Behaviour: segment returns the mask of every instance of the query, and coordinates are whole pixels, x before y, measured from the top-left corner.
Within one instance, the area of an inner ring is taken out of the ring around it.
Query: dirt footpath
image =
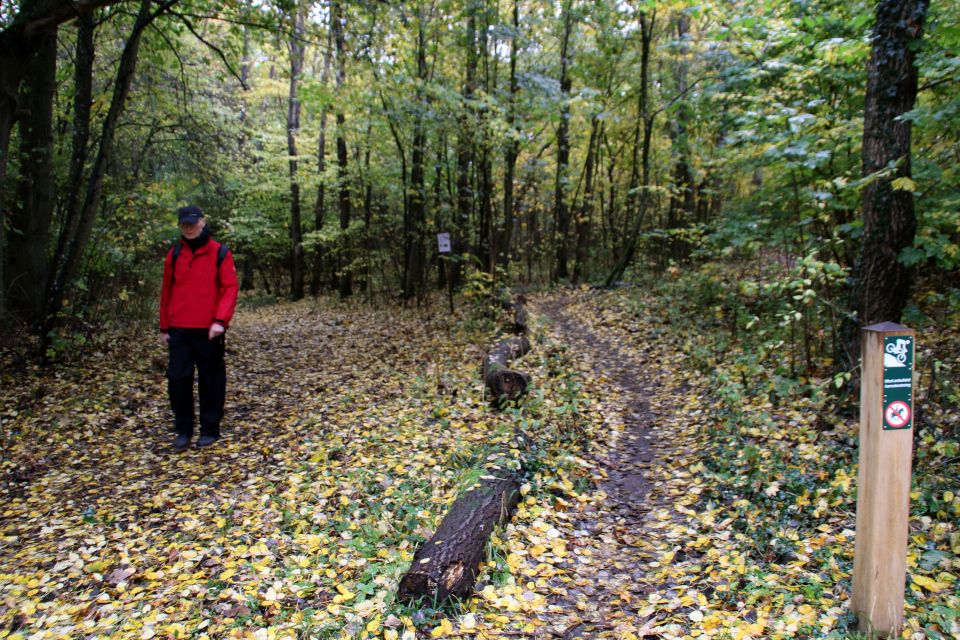
[[[604,443],[594,443],[581,456],[592,464],[594,486],[608,495],[600,509],[591,504],[570,515],[575,524],[573,546],[599,553],[600,559],[573,554],[565,566],[572,581],[555,590],[549,603],[565,611],[552,621],[552,633],[567,640],[610,636],[621,623],[628,622],[640,637],[659,635],[653,628],[659,620],[640,617],[638,604],[651,592],[670,586],[653,584],[650,579],[655,570],[656,547],[649,542],[658,538],[664,517],[658,513],[667,487],[657,473],[676,449],[659,418],[675,409],[657,394],[663,375],[655,352],[639,352],[590,328],[571,312],[571,298],[561,297],[540,301],[535,310],[543,324],[562,343],[569,345],[571,358],[589,364],[609,418],[610,438]]]

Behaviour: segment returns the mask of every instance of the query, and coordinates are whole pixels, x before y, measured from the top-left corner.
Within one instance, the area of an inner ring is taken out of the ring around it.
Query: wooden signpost
[[[864,327],[862,337],[862,359],[860,445],[854,567],[850,610],[858,614],[861,633],[899,637],[903,617],[907,555],[914,406],[913,380],[916,331],[891,322]]]

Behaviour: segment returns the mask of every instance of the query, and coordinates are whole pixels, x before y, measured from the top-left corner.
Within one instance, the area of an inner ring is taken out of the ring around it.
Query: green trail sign
[[[885,336],[884,341],[883,410],[883,430],[898,430],[911,428],[913,421],[913,390],[914,336]]]

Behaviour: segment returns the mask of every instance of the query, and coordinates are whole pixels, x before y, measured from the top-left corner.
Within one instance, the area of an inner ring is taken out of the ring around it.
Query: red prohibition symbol
[[[909,405],[902,401],[894,401],[888,405],[884,413],[885,420],[891,427],[898,428],[905,426],[909,422],[911,414],[911,410]]]

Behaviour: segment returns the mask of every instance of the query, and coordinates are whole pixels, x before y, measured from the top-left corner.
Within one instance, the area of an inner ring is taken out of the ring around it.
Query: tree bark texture
[[[325,223],[325,184],[323,176],[326,168],[325,156],[326,152],[326,129],[328,114],[325,105],[321,111],[318,147],[318,168],[319,180],[317,190],[317,199],[315,203],[314,213],[315,231],[320,233]],[[314,248],[311,288],[311,295],[316,298],[319,294],[323,280],[324,249],[318,241]]]
[[[416,296],[418,303],[422,294],[426,270],[426,259],[423,239],[426,229],[426,204],[427,192],[425,184],[427,168],[427,139],[423,115],[418,111],[414,118],[411,157],[411,184],[409,198],[409,207],[405,210],[404,227],[404,252],[403,299],[410,299]],[[424,86],[428,80],[429,72],[427,61],[427,36],[424,24],[421,20],[418,31],[416,52],[416,76],[419,81],[417,87]],[[428,100],[418,88],[415,98],[416,104],[422,104]]]
[[[371,159],[371,142],[372,126],[369,122],[367,126],[363,167],[363,207],[364,233],[361,243],[361,248],[364,255],[368,255],[375,249],[370,231],[372,227],[373,199],[373,182],[370,171]],[[366,292],[371,283],[370,275],[372,267],[368,263],[363,270],[362,291]],[[372,296],[372,285],[370,289]]]
[[[403,299],[419,298],[420,286],[423,278],[424,264],[423,232],[425,224],[425,154],[426,138],[421,117],[417,115],[414,122],[414,134],[411,157],[411,192],[409,196],[409,205],[404,223],[404,254]]]
[[[567,261],[568,239],[570,224],[570,213],[566,201],[567,176],[569,161],[569,125],[570,111],[568,102],[572,85],[568,69],[569,59],[569,42],[572,29],[572,2],[567,2],[563,8],[563,33],[561,41],[560,61],[561,65],[560,86],[562,104],[560,120],[557,132],[557,162],[555,188],[555,209],[556,231],[555,235],[556,249],[555,281],[569,277]]]
[[[345,299],[352,296],[352,282],[350,240],[346,233],[349,228],[351,220],[351,206],[348,167],[349,160],[346,139],[345,115],[342,105],[338,104],[336,113],[337,131],[336,145],[337,149],[339,193],[339,216],[340,228],[343,233],[340,260],[339,297]],[[346,46],[344,32],[344,22],[342,2],[333,2],[331,17],[337,62],[336,84],[338,97],[340,96],[345,82],[346,64]]]
[[[481,101],[478,116],[479,122],[477,127],[479,147],[478,179],[479,183],[479,214],[476,232],[478,240],[476,256],[483,270],[496,276],[495,267],[497,257],[496,240],[496,223],[493,205],[493,146],[489,130],[485,122],[491,120],[491,113],[487,101]],[[482,56],[482,88],[486,95],[496,95],[496,83],[497,79],[496,64],[499,58],[491,56],[491,30],[497,22],[498,5],[494,3],[482,2],[483,21],[478,32],[478,50]],[[491,70],[491,58],[494,62]]]
[[[10,212],[7,173],[9,161],[9,147],[13,128],[18,119],[32,112],[21,100],[20,92],[23,81],[34,64],[32,60],[50,46],[48,40],[48,32],[55,32],[58,25],[88,13],[97,8],[114,4],[119,0],[83,0],[73,3],[63,3],[56,0],[34,0],[19,3],[16,13],[0,33],[0,212]],[[7,285],[11,280],[7,272],[10,257],[5,254],[4,242],[0,240],[0,319],[4,319],[7,306],[6,294]],[[36,295],[41,297],[45,283],[41,283]]]
[[[291,201],[290,220],[291,257],[292,261],[291,298],[296,301],[304,297],[304,273],[305,269],[302,234],[300,191],[300,185],[298,181],[298,169],[296,135],[299,129],[301,105],[298,92],[302,71],[305,48],[303,41],[303,17],[298,11],[295,17],[294,31],[289,42],[290,70],[287,123],[287,137]]]
[[[464,236],[464,231],[468,230],[473,212],[474,193],[470,185],[470,174],[474,159],[474,138],[475,124],[473,112],[473,103],[476,87],[476,76],[478,61],[476,46],[476,10],[472,1],[468,6],[465,44],[466,50],[466,60],[464,84],[461,92],[463,104],[459,121],[459,130],[457,144],[457,169],[455,187],[459,219],[455,222],[451,239],[453,255],[459,255],[471,249],[468,234]],[[451,266],[451,277],[453,286],[459,286],[462,281],[462,270],[461,263],[455,261]]]
[[[75,53],[72,140],[72,146],[67,201],[64,208],[65,217],[54,256],[53,264],[57,274],[63,268],[68,246],[75,236],[81,218],[84,190],[84,173],[88,156],[93,83],[93,68],[95,56],[94,43],[94,26],[92,21],[82,18],[77,20],[77,36]],[[45,296],[48,301],[53,282],[48,282]]]
[[[317,198],[314,209],[315,231],[320,232],[324,226],[325,210],[325,184],[324,175],[326,168],[326,133],[328,114],[328,106],[325,102],[321,108],[317,154],[319,179],[317,189]],[[314,250],[311,286],[311,296],[318,297],[323,279],[324,249],[317,243]],[[321,79],[321,87],[326,88],[330,73],[332,53],[332,34],[331,32],[324,55],[324,64]]]
[[[922,36],[923,24],[929,4],[927,0],[880,0],[877,4],[865,98],[863,149],[863,176],[870,176],[898,162],[895,174],[873,180],[863,189],[863,235],[851,291],[851,306],[857,315],[846,322],[844,327],[846,352],[841,361],[854,366],[860,354],[860,327],[887,321],[898,322],[910,295],[911,272],[897,260],[902,250],[912,245],[917,226],[912,192],[905,190],[895,190],[892,185],[893,179],[911,176],[911,122],[899,118],[913,107],[918,87],[918,73],[915,63],[915,45]]]
[[[654,10],[650,16],[640,13],[641,37],[641,63],[640,94],[637,125],[635,131],[630,186],[627,198],[628,221],[632,213],[632,226],[620,259],[605,281],[604,287],[612,287],[620,279],[633,258],[637,247],[649,197],[649,161],[654,115],[649,113],[648,95],[650,52],[656,15]],[[633,209],[639,192],[639,206]],[[641,142],[641,123],[642,127],[642,145]]]
[[[527,331],[527,315],[524,304],[520,302],[514,303],[514,322],[513,331],[517,334],[525,334]]]
[[[26,113],[20,123],[20,174],[7,232],[7,262],[3,286],[8,296],[8,312],[21,322],[32,325],[42,320],[42,304],[47,272],[47,242],[54,204],[53,141],[53,98],[56,88],[57,32],[53,29],[40,36],[41,42],[27,60],[23,91],[17,100]]]
[[[530,344],[528,339],[523,336],[506,340],[500,343],[485,356],[483,374],[485,383],[493,402],[498,403],[516,401],[524,395],[531,379],[528,374],[508,369],[509,362],[530,352]]]
[[[671,135],[675,158],[674,177],[674,190],[671,196],[668,217],[668,230],[680,231],[687,228],[696,209],[693,172],[691,167],[689,134],[690,108],[684,98],[678,104],[674,126]],[[674,71],[678,94],[684,95],[688,87],[687,76],[688,66],[687,57],[689,49],[685,42],[689,29],[689,17],[681,13],[677,18],[677,35],[681,43],[680,56]],[[672,235],[669,240],[671,257],[678,262],[686,260],[690,252],[690,244],[686,238],[681,235]]]
[[[503,210],[504,214],[504,236],[500,243],[500,256],[499,261],[507,267],[510,260],[514,221],[514,173],[519,151],[519,138],[520,132],[516,130],[515,119],[516,102],[519,91],[517,71],[518,39],[520,35],[519,14],[519,0],[513,0],[512,19],[513,31],[511,35],[510,60],[509,70],[509,99],[507,117],[507,125],[510,133],[517,137],[509,137],[505,153]]]
[[[400,581],[398,588],[398,598],[411,604],[425,597],[430,602],[441,602],[451,598],[463,598],[470,593],[478,575],[480,562],[484,560],[486,542],[496,526],[503,526],[508,522],[520,498],[519,465],[510,451],[519,451],[519,446],[512,442],[510,447],[504,447],[493,463],[487,464],[478,480],[458,496],[430,540],[416,552],[410,568]]]
[[[584,276],[592,223],[595,168],[599,134],[602,128],[603,123],[595,116],[592,120],[586,160],[584,170],[584,194],[582,203],[576,219],[576,234],[577,240],[573,273],[571,280],[571,284],[578,284]]]

